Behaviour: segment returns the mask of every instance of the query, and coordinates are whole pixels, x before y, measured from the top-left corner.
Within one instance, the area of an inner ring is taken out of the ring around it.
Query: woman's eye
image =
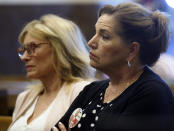
[[[102,35],[103,40],[108,40],[110,37],[107,35]]]
[[[36,44],[31,44],[31,47],[38,47],[40,45]]]
[[[33,49],[34,50],[40,46],[36,44],[32,44],[31,46],[30,44],[30,49]]]

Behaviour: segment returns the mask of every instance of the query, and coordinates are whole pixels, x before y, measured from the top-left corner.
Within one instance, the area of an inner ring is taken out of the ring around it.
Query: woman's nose
[[[24,62],[28,61],[30,58],[30,56],[29,56],[27,51],[25,51],[23,55],[20,56],[20,59]]]
[[[95,35],[89,40],[88,45],[88,46],[92,48],[93,49],[97,49],[98,46],[96,36]]]

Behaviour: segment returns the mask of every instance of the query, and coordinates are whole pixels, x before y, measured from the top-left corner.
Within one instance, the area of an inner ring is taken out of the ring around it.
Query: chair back
[[[12,121],[12,117],[10,116],[0,116],[0,131],[7,131],[8,127],[9,127]]]

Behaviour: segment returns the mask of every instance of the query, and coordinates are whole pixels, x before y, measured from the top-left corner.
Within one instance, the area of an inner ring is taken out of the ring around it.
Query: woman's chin
[[[95,62],[90,61],[90,66],[94,68],[99,70],[101,65]]]
[[[37,78],[37,74],[36,74],[32,72],[27,72],[27,75],[26,76],[31,79],[36,79]]]
[[[93,66],[91,67],[96,68],[97,66],[95,62],[91,61],[90,62],[90,66]]]

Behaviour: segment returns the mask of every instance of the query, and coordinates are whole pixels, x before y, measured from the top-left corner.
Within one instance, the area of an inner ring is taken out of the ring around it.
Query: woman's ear
[[[129,49],[130,47],[128,56],[127,61],[131,61],[136,57],[137,57],[139,52],[140,46],[141,45],[137,42],[133,42],[131,43]]]

